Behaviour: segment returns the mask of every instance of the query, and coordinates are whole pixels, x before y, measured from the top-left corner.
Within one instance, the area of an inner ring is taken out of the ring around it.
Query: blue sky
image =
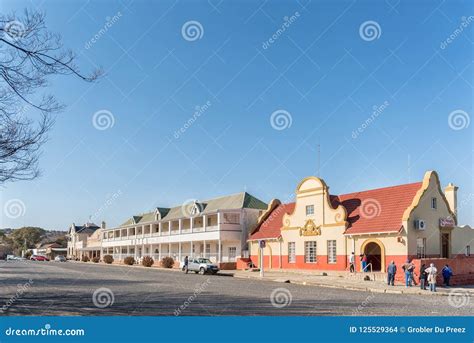
[[[246,190],[266,202],[276,197],[288,202],[298,182],[304,177],[318,173],[318,143],[321,147],[320,173],[335,194],[419,181],[427,170],[438,170],[443,186],[452,181],[459,186],[460,216],[460,223],[473,225],[473,122],[468,125],[473,113],[473,23],[474,8],[468,1],[128,1],[7,1],[0,5],[2,12],[35,7],[46,12],[48,29],[62,34],[65,46],[77,52],[79,65],[84,72],[101,65],[107,74],[98,83],[90,84],[68,77],[53,77],[49,90],[68,106],[58,117],[41,159],[42,177],[33,181],[6,184],[2,192],[2,201],[21,200],[22,216],[3,216],[1,227],[39,226],[49,229],[66,229],[72,223],[85,223],[91,215],[94,221],[117,225],[132,215],[160,206],[178,205],[187,199],[204,199]],[[183,26],[190,21],[197,22],[198,36],[183,34]],[[92,119],[96,115],[112,118],[114,124],[103,127]],[[272,113],[279,119],[271,124]]]

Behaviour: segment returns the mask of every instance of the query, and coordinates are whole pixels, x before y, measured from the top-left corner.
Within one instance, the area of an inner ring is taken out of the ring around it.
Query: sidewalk
[[[464,286],[455,286],[447,288],[438,286],[436,293],[422,290],[417,286],[410,287],[406,288],[404,285],[398,284],[394,286],[388,286],[384,281],[365,281],[350,274],[328,275],[323,277],[322,272],[314,272],[278,271],[265,271],[264,278],[261,278],[258,271],[247,271],[235,270],[233,271],[221,271],[228,274],[232,273],[235,278],[242,278],[255,279],[269,281],[282,282],[333,288],[339,288],[351,290],[375,292],[380,293],[406,294],[435,295],[447,296],[454,289],[474,296],[474,285]]]

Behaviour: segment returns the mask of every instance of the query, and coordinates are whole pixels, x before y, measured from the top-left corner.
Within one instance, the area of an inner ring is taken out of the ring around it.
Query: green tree
[[[37,227],[23,227],[13,231],[8,238],[11,240],[13,249],[18,253],[24,250],[34,248],[42,239],[46,232],[44,229]]]

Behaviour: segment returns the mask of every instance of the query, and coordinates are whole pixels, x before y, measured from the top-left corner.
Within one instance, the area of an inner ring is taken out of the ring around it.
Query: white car
[[[209,273],[216,274],[219,270],[218,266],[210,261],[209,259],[205,258],[190,258],[188,261],[188,271],[193,271],[202,275]],[[184,266],[184,262],[181,269],[185,270]]]
[[[65,262],[67,261],[66,257],[62,256],[64,255],[59,255],[57,256],[56,256],[54,260],[57,262]]]

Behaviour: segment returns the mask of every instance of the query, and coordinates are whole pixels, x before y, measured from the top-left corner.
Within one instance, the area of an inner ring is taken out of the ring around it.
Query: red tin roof
[[[344,234],[357,234],[381,232],[398,232],[402,225],[402,219],[404,211],[410,206],[416,193],[422,187],[422,182],[414,183],[346,194],[336,196],[331,194],[331,202],[334,208],[341,205],[346,208],[349,225]],[[284,213],[290,213],[294,211],[295,203],[279,205],[250,237],[251,240],[259,239],[278,238],[281,234],[280,230],[283,225],[283,217]]]

